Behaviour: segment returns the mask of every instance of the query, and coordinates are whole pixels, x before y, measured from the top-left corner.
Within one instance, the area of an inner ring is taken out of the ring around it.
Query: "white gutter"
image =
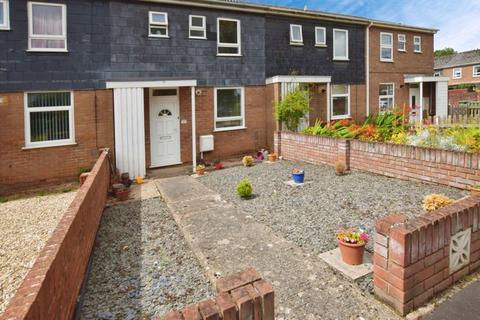
[[[366,77],[366,116],[368,117],[370,114],[370,61],[369,56],[370,52],[369,41],[370,40],[369,35],[370,29],[373,24],[373,22],[372,22],[367,26],[366,30],[365,43],[366,48],[365,49],[366,55],[365,59]]]

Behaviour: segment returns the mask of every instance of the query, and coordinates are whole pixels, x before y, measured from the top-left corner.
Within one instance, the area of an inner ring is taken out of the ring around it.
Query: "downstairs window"
[[[215,114],[215,131],[221,131],[238,129],[242,129],[245,127],[244,110],[244,88],[215,88],[215,102],[214,100]]]
[[[9,19],[9,1],[7,0],[0,0],[0,30],[9,30],[10,26]]]
[[[332,98],[331,104],[332,112],[331,112],[333,120],[339,119],[350,118],[350,85],[332,85]]]
[[[392,83],[388,84],[380,84],[379,89],[379,112],[384,113],[382,112],[392,111],[394,108],[394,85],[395,84]]]

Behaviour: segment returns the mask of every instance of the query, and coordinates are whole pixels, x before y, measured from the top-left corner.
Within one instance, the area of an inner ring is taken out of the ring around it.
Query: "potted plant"
[[[298,88],[297,90],[291,92],[285,96],[282,100],[275,104],[275,116],[276,120],[284,124],[289,131],[296,132],[299,126],[301,120],[307,114],[311,111],[310,104],[310,96],[309,91]]]
[[[341,176],[345,175],[346,169],[346,165],[344,163],[340,162],[336,162],[335,165],[335,173],[337,176]]]
[[[360,229],[352,228],[346,229],[340,228],[336,235],[341,253],[342,259],[346,264],[353,265],[359,265],[363,263],[363,258],[365,247],[369,239],[369,235]]]
[[[201,164],[200,164],[196,166],[196,172],[197,176],[203,176],[205,173],[205,165]]]
[[[305,173],[303,169],[298,168],[294,168],[292,171],[292,178],[294,182],[295,183],[300,184],[304,183]]]
[[[215,169],[215,170],[219,170],[224,169],[224,167],[223,163],[219,162],[215,162],[213,165]]]
[[[125,187],[124,188],[117,190],[116,196],[119,201],[125,201],[129,199],[130,189],[131,188]]]
[[[455,201],[444,195],[440,194],[432,194],[424,197],[423,202],[423,209],[427,212],[431,212],[449,205],[455,202]]]
[[[253,164],[254,160],[252,156],[245,156],[244,158],[243,156],[242,162],[245,167],[251,167]]]
[[[277,160],[277,156],[276,153],[270,153],[272,154],[268,154],[268,161],[270,162],[274,162]]]
[[[244,180],[240,181],[238,185],[236,190],[238,195],[243,199],[248,199],[252,196],[253,188],[251,182],[247,179],[242,179]]]

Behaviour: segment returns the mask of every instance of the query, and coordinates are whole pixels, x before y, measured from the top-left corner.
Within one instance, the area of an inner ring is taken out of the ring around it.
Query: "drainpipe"
[[[196,107],[196,98],[195,87],[191,86],[191,111],[192,131],[192,157],[193,171],[195,174],[196,168],[196,161],[197,163],[196,156],[196,113],[195,115]]]
[[[370,22],[366,29],[365,45],[366,49],[365,48],[366,55],[365,59],[366,77],[366,116],[368,117],[370,114],[370,62],[369,55],[370,51],[369,44],[369,35],[370,29],[374,22]]]

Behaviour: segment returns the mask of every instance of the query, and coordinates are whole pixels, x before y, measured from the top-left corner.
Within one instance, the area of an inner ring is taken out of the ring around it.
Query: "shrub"
[[[254,160],[252,156],[245,156],[244,158],[243,156],[242,162],[245,167],[249,167],[253,165]]]
[[[276,103],[275,108],[275,116],[277,120],[285,124],[288,130],[293,131],[297,131],[300,121],[310,110],[309,91],[305,90],[298,89],[288,94],[280,101]]]
[[[237,194],[242,198],[250,198],[252,194],[253,190],[253,188],[251,182],[247,179],[243,179],[237,186]]]
[[[346,165],[342,162],[336,162],[335,165],[335,173],[338,175],[344,175],[346,171]]]
[[[432,194],[427,196],[426,196],[423,201],[423,207],[425,211],[430,212],[431,212],[451,204],[455,201],[444,195],[438,194]]]

